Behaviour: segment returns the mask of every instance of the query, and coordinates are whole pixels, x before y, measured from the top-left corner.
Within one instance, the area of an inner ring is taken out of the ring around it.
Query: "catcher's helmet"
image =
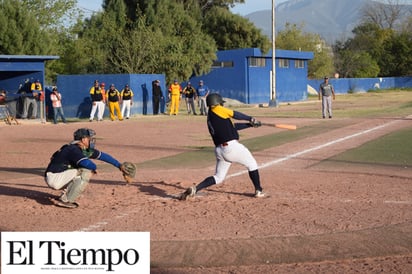
[[[91,129],[85,128],[79,128],[81,129],[77,129],[73,134],[74,138],[74,140],[80,140],[85,137],[89,137],[90,138],[94,136],[95,135],[95,131]]]
[[[207,106],[209,107],[217,105],[223,105],[225,102],[220,94],[216,93],[212,93],[207,96],[206,101]]]

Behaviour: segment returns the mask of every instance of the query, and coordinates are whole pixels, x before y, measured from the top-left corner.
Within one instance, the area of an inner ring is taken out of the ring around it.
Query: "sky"
[[[232,10],[232,12],[238,14],[242,15],[246,15],[253,12],[263,10],[272,10],[272,0],[245,0],[245,4],[237,4]],[[78,6],[82,8],[86,15],[90,14],[94,11],[100,10],[103,0],[78,0]],[[412,0],[400,0],[401,3],[412,4]],[[274,0],[276,5],[287,1],[289,0]],[[381,0],[384,2],[386,0]]]

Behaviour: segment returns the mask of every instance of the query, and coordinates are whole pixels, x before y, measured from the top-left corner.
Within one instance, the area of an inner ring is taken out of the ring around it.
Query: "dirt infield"
[[[147,116],[120,122],[81,122],[55,125],[32,122],[17,126],[0,126],[2,139],[0,153],[0,231],[151,231],[151,273],[405,273],[412,273],[412,210],[411,166],[404,167],[360,165],[327,161],[333,156],[395,131],[412,126],[411,119],[382,118],[366,119],[338,118],[330,119],[275,119],[262,116],[261,121],[294,124],[298,126],[297,135],[306,128],[319,129],[319,133],[252,152],[259,163],[262,185],[269,196],[261,199],[252,198],[253,187],[243,167],[234,164],[225,183],[201,192],[195,199],[183,202],[173,198],[186,188],[214,173],[214,158],[204,116],[191,116],[183,115],[172,117],[162,115],[157,117]],[[97,161],[99,169],[79,201],[80,207],[74,210],[59,208],[50,204],[48,197],[57,196],[60,192],[47,188],[42,175],[52,153],[71,139],[73,131],[80,127],[91,127],[96,131],[98,139],[96,147],[112,155],[121,161],[133,161],[139,168],[136,182],[130,186],[124,183],[120,172],[110,165]],[[284,130],[266,127],[241,131],[241,141],[259,140],[264,136],[281,136]]]

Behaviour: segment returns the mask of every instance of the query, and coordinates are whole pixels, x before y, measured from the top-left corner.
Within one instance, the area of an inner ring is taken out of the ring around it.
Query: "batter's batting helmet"
[[[80,140],[85,137],[89,137],[90,138],[94,136],[95,135],[95,131],[91,129],[85,128],[79,128],[81,129],[77,129],[73,134],[74,138],[74,140]]]
[[[206,101],[207,106],[209,107],[217,105],[223,105],[225,102],[220,94],[216,93],[212,93],[207,96]]]

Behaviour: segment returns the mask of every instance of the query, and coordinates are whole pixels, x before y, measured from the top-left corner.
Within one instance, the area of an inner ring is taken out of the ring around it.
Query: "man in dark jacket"
[[[152,90],[153,108],[153,115],[157,115],[159,113],[160,105],[161,100],[163,100],[163,94],[160,85],[160,80],[156,80],[152,82]]]

